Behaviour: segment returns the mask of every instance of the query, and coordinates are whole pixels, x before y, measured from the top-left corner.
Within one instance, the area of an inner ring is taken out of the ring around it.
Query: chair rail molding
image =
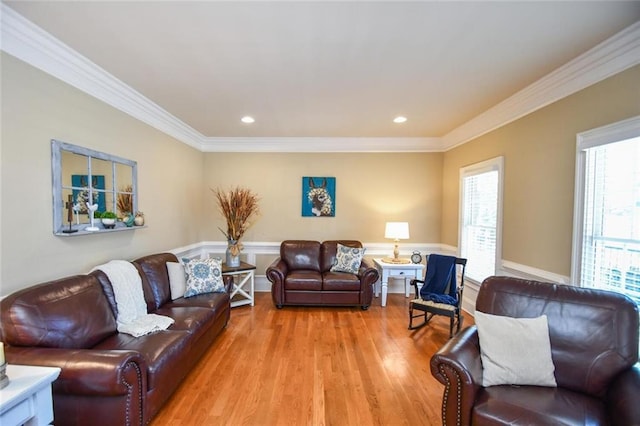
[[[528,279],[566,284],[570,282],[569,277],[510,261],[502,260],[500,269],[496,271],[496,275],[505,275]],[[204,241],[168,250],[179,258],[205,258],[211,256],[217,256],[224,257],[228,242],[221,240],[219,241]],[[242,254],[248,263],[255,264],[258,256],[279,256],[281,242],[261,242],[243,241],[243,249]],[[436,243],[402,243],[400,247],[400,256],[408,258],[415,250],[420,251],[423,255],[433,253],[456,256],[458,247]],[[475,302],[481,283],[465,280],[465,288],[462,307],[466,311],[472,314],[475,310]],[[370,242],[362,244],[366,248],[365,257],[379,257],[390,256],[393,251],[394,244],[385,242]],[[269,292],[271,286],[265,275],[265,271],[256,270],[255,277],[255,292]],[[389,285],[389,293],[404,293],[404,282],[397,280]]]
[[[501,273],[504,275],[527,279],[565,284],[571,284],[571,279],[567,276],[551,272],[528,266],[505,260],[502,260],[501,265],[502,263]]]

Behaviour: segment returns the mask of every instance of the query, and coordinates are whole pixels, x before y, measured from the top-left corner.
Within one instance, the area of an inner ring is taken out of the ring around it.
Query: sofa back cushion
[[[360,241],[352,240],[332,240],[328,241],[324,241],[321,246],[321,271],[324,272],[329,271],[336,261],[337,245],[339,243],[344,246],[352,247],[357,248],[362,248],[362,244]]]
[[[289,270],[311,270],[320,272],[320,242],[316,241],[298,240],[286,240],[281,243],[280,252],[281,257],[287,265]]]
[[[156,310],[166,303],[172,301],[168,271],[166,265],[167,262],[178,262],[177,257],[171,253],[159,253],[140,258],[132,262],[136,266],[141,273],[143,288],[148,307],[148,312],[152,312]],[[148,300],[149,294],[153,300]]]
[[[0,302],[0,313],[2,332],[4,341],[13,346],[30,346],[56,348],[88,349],[116,332],[116,321],[110,306],[100,284],[94,275],[77,275],[23,289],[8,296]]]
[[[629,298],[615,293],[564,285],[553,284],[507,277],[489,277],[482,283],[476,302],[476,310],[491,314],[522,318],[532,318],[547,315],[554,368],[558,386],[601,397],[614,377],[638,361],[638,308]]]

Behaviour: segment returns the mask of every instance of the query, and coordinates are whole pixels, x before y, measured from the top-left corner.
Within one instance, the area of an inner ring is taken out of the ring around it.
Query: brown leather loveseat
[[[273,301],[276,307],[281,308],[286,305],[336,305],[359,306],[365,310],[370,306],[373,296],[373,285],[378,279],[378,271],[369,259],[363,258],[358,273],[354,274],[343,272],[332,272],[331,268],[335,263],[338,244],[349,247],[362,248],[361,242],[352,240],[338,240],[321,242],[304,240],[289,240],[281,242],[280,255],[266,270],[267,277],[272,284],[271,292]]]
[[[515,318],[531,318],[547,315],[552,358],[557,387],[500,385],[483,387],[483,373],[477,328],[474,324],[452,338],[431,358],[431,373],[445,386],[442,411],[444,425],[486,424],[497,425],[640,425],[640,366],[638,362],[638,308],[630,299],[617,293],[504,277],[491,277],[482,282],[476,303],[476,311]]]
[[[72,276],[26,288],[8,296],[0,302],[1,317],[0,338],[5,344],[7,362],[11,364],[53,366],[62,368],[59,378],[52,384],[55,425],[143,425],[150,421],[226,325],[230,316],[230,302],[228,292],[231,284],[230,277],[225,277],[226,293],[210,293],[172,300],[166,262],[178,262],[173,254],[163,253],[143,257],[133,262],[140,274],[148,312],[171,317],[176,321],[169,329],[138,337],[118,332],[116,328],[116,305],[112,286],[106,274],[99,270],[86,275]]]

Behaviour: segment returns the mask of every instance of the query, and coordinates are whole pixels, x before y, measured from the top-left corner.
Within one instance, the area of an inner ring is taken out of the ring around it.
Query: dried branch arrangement
[[[117,207],[123,217],[129,214],[133,213],[133,195],[132,193],[133,189],[132,185],[128,185],[121,188],[117,195],[116,203]]]
[[[248,189],[239,187],[227,191],[223,191],[219,189],[211,189],[215,195],[217,200],[219,209],[226,221],[227,225],[227,232],[219,228],[228,240],[239,241],[251,225],[251,221],[259,212],[258,202],[259,200],[258,196]]]

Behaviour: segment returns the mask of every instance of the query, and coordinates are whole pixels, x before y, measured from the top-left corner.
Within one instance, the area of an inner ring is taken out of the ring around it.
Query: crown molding
[[[13,56],[108,104],[121,111],[175,138],[188,145],[200,150],[204,136],[132,88],[22,16],[2,2],[0,12],[0,24],[1,30],[0,49]]]
[[[346,137],[342,138],[336,137],[251,137],[245,138],[235,137],[227,138],[207,138],[202,147],[203,152],[304,152],[308,153],[339,152],[347,153],[352,152],[441,152],[441,138],[368,138]]]
[[[537,81],[481,114],[450,132],[442,138],[443,142],[442,150],[446,151],[463,144],[546,106],[640,63],[640,21],[618,33]]]
[[[415,138],[366,138],[298,137],[278,138],[206,137],[152,101],[25,18],[1,2],[0,7],[0,49],[174,138],[202,152],[440,152],[449,150],[511,122],[538,109],[640,63],[640,22],[632,25],[563,66],[440,138],[433,137]]]

